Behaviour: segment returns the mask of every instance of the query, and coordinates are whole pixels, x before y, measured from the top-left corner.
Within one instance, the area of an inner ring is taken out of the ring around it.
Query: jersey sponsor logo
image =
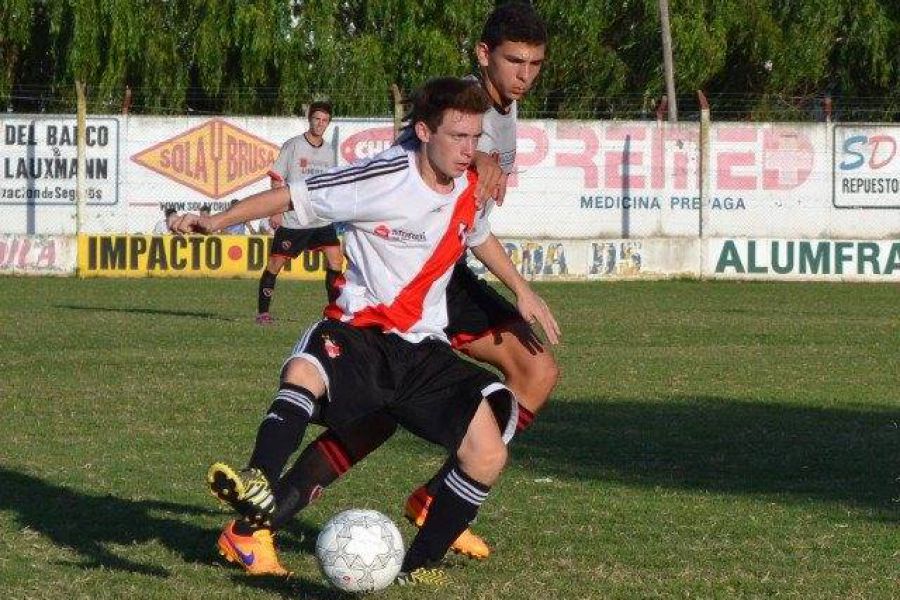
[[[423,242],[427,241],[427,235],[423,232],[412,232],[400,229],[393,229],[390,233],[390,239],[401,241],[406,241]]]
[[[201,125],[157,144],[132,156],[132,161],[212,198],[224,197],[267,176],[279,149],[276,145],[255,136],[222,119],[212,119]]]
[[[373,229],[376,236],[386,239],[403,242],[427,242],[427,235],[423,232],[412,232],[401,229],[392,229],[384,224],[380,224]]]

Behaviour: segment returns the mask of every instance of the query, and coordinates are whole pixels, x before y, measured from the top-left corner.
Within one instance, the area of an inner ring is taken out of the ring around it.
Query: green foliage
[[[296,113],[313,98],[330,98],[341,115],[389,114],[389,85],[395,83],[407,91],[431,76],[473,72],[472,50],[492,0],[153,0],[5,0],[0,7],[0,102],[19,110],[71,110],[74,79],[87,81],[92,111],[118,111],[127,85],[134,91],[133,111],[149,113],[220,112],[267,114]],[[803,118],[828,94],[846,118],[894,120],[900,116],[900,4],[893,0],[670,0],[677,88],[689,106],[695,90],[705,90],[718,117]],[[533,93],[523,102],[523,115],[571,117],[633,116],[650,112],[664,90],[658,0],[611,1],[534,0],[552,35],[546,68]]]

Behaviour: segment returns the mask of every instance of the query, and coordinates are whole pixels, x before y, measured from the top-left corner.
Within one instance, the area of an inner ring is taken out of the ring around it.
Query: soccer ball
[[[324,575],[335,587],[348,592],[371,592],[380,590],[391,584],[400,570],[404,556],[404,544],[399,530],[388,517],[374,510],[352,509],[337,514],[327,522],[317,538],[316,555],[320,567]]]

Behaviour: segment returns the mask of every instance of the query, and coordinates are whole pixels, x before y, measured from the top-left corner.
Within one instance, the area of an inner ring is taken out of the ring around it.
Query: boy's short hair
[[[325,101],[314,101],[309,106],[308,113],[308,117],[311,117],[317,111],[326,113],[330,118],[332,115],[332,103]]]
[[[209,213],[211,212],[211,208],[209,205],[205,204],[203,205],[202,205],[199,212],[205,212]]]
[[[506,41],[527,43],[531,45],[546,45],[548,37],[544,22],[531,3],[517,0],[498,5],[487,19],[483,28],[480,41],[484,43],[492,50]]]
[[[450,77],[443,77],[430,80],[412,93],[411,100],[411,108],[408,118],[410,126],[414,127],[416,122],[423,121],[431,132],[435,132],[441,124],[444,112],[448,110],[455,110],[467,114],[482,114],[488,110],[490,103],[483,89],[476,81]]]

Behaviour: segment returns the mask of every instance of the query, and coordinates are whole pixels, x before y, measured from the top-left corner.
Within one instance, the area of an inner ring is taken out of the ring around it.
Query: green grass
[[[565,340],[557,353],[564,375],[549,407],[513,446],[511,464],[482,511],[476,527],[496,548],[485,564],[449,559],[454,585],[434,598],[890,598],[900,596],[900,319],[900,285],[649,282],[643,283],[539,285],[564,327]],[[283,317],[273,329],[254,327],[255,281],[99,280],[0,278],[0,590],[5,598],[340,598],[321,581],[311,554],[318,528],[331,514],[348,507],[375,507],[396,519],[408,541],[414,532],[400,517],[404,496],[442,463],[441,453],[403,433],[335,485],[278,538],[284,562],[298,574],[294,580],[252,579],[221,563],[212,547],[226,515],[203,488],[204,469],[215,459],[243,460],[249,452],[255,430],[275,388],[278,367],[297,336],[320,312],[321,284],[280,282],[274,310]],[[388,588],[379,598],[419,598],[421,591]]]

